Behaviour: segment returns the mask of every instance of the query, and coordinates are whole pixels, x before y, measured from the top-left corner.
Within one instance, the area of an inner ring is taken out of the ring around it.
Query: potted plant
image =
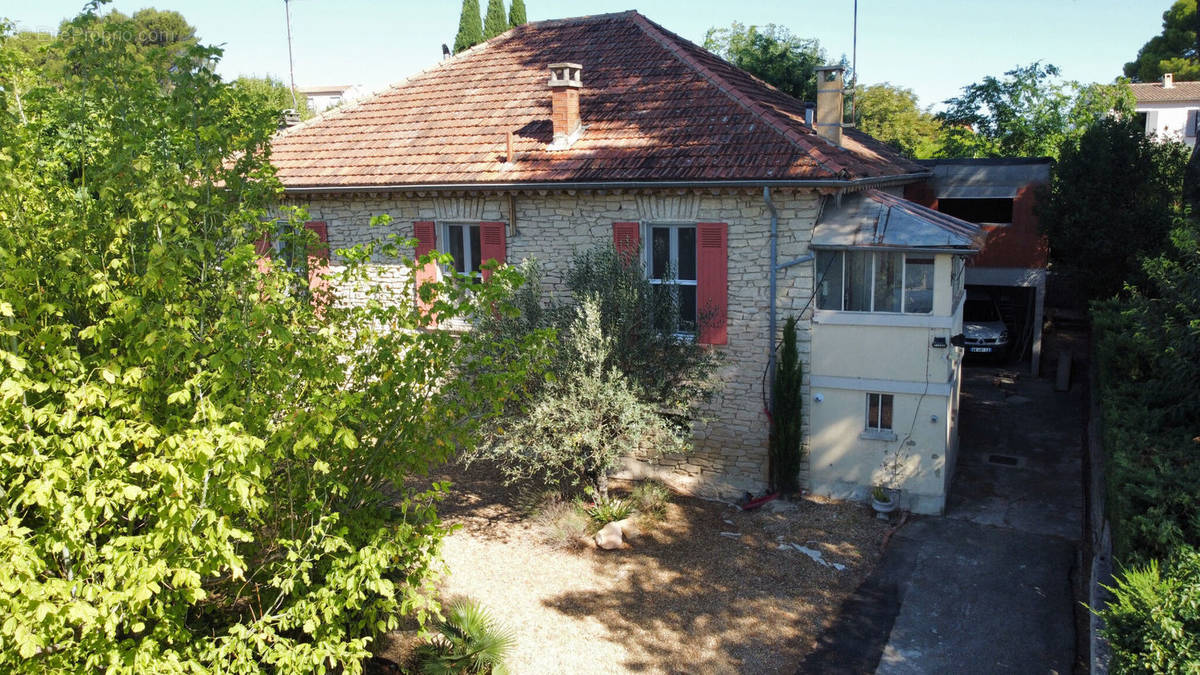
[[[875,486],[871,491],[872,506],[874,510],[881,519],[887,519],[888,515],[896,509],[896,500],[894,495],[887,489],[882,486]]]

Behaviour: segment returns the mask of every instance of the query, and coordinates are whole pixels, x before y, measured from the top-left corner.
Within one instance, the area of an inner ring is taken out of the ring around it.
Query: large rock
[[[599,548],[609,550],[621,548],[623,545],[623,536],[621,526],[616,522],[610,522],[603,527],[595,536],[595,540],[596,544]]]
[[[629,541],[636,539],[641,533],[640,529],[633,518],[627,518],[622,520],[611,523],[619,528],[624,540]]]

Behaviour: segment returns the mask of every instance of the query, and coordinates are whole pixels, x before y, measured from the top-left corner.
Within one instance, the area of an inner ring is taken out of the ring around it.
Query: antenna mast
[[[857,34],[858,0],[854,0],[853,7],[853,25],[852,48],[852,65],[853,87],[851,91],[850,108],[851,126],[856,126],[855,108],[857,87]]]
[[[290,8],[290,0],[284,0],[285,8],[288,48],[289,62],[290,87],[293,103],[293,110],[298,110],[298,104],[296,96],[296,88],[294,74],[291,27]]]

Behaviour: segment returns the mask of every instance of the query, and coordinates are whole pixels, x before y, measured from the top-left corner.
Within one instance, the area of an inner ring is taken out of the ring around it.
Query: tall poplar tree
[[[510,27],[515,27],[527,23],[526,9],[524,0],[512,0],[510,7],[508,21]]]
[[[490,39],[504,32],[509,28],[503,3],[503,0],[489,0],[484,23],[484,39]]]
[[[480,9],[478,0],[463,0],[459,26],[454,45],[454,52],[458,53],[484,41]]]

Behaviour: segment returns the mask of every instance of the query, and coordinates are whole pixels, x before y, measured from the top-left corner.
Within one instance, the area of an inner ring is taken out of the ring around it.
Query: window
[[[817,251],[817,309],[868,312],[912,313],[927,314],[933,310],[934,261],[932,257],[893,252],[849,251]]]
[[[938,201],[937,211],[974,223],[983,224],[1009,224],[1013,222],[1014,198],[943,198]]]
[[[893,408],[893,395],[889,394],[869,393],[866,395],[867,404],[866,431],[871,432],[890,432],[892,428]]]
[[[480,271],[482,252],[480,236],[480,225],[467,223],[448,223],[443,226],[443,238],[446,250],[453,258],[453,270],[459,274],[468,275],[477,275]]]
[[[649,244],[646,248],[647,266],[651,282],[674,293],[679,305],[679,328],[688,331],[695,331],[697,324],[697,228],[693,225],[651,225],[649,229]]]

